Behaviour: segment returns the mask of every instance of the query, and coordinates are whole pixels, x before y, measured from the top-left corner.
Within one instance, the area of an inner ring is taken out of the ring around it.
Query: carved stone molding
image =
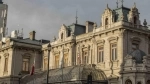
[[[104,45],[105,41],[106,40],[98,40],[96,41],[97,45],[100,44]]]
[[[119,35],[119,37],[123,37],[125,32],[125,29],[121,29]]]
[[[6,59],[9,55],[9,53],[4,53],[4,57],[6,57]]]
[[[110,41],[108,42],[115,41],[117,42],[119,37],[115,36],[117,37],[110,37],[106,40]]]
[[[54,51],[54,53],[53,51],[54,55],[59,55],[60,53],[60,51]]]

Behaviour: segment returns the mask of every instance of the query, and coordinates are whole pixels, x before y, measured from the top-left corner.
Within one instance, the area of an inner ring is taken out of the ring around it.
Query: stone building
[[[150,31],[145,18],[143,24],[141,24],[139,12],[135,3],[133,7],[129,8],[122,6],[116,9],[112,9],[107,6],[102,15],[101,20],[100,27],[94,22],[86,21],[85,25],[77,24],[79,23],[74,23],[68,26],[67,27],[64,23],[61,27],[58,33],[58,38],[54,37],[52,42],[45,40],[35,40],[35,31],[30,32],[29,38],[24,39],[20,36],[18,36],[15,30],[11,37],[7,37],[2,41],[0,43],[0,84],[18,84],[19,78],[18,73],[22,74],[21,80],[21,84],[46,84],[47,78],[46,78],[48,70],[49,72],[48,76],[49,80],[49,84],[86,84],[88,76],[92,74],[92,84],[150,84]],[[29,75],[31,68],[32,64],[35,64],[35,71],[34,75]],[[49,43],[51,46],[49,51]],[[48,69],[49,64],[49,71]]]
[[[35,35],[35,33],[37,32],[33,31],[29,33],[29,38],[25,38],[18,36],[18,32],[17,31],[13,31],[11,37],[8,37],[2,38],[6,40],[0,41],[0,67],[1,65],[0,72],[0,84],[18,84],[18,74],[21,73],[23,75],[31,74],[30,73],[33,63],[36,71],[42,71],[40,70],[42,66],[42,64],[41,66],[42,60],[42,50],[41,52],[42,45],[49,42],[48,40],[36,40]]]
[[[69,67],[74,66],[88,66],[95,65],[95,69],[103,71],[109,84],[150,84],[150,31],[147,25],[147,23],[145,19],[142,26],[140,19],[140,14],[135,4],[134,3],[133,7],[129,8],[122,6],[116,9],[111,9],[107,4],[107,6],[102,15],[101,21],[101,25],[97,27],[97,24],[93,22],[87,21],[85,25],[81,25],[76,23],[71,25],[67,26],[63,24],[60,29],[58,35],[58,39],[54,38],[54,41],[50,43],[51,44],[50,59],[49,58],[50,64],[49,62],[50,71],[51,73],[51,70],[60,68],[63,64],[64,70]],[[47,70],[47,63],[48,51],[47,46],[48,44],[44,44],[42,48],[43,48],[43,70]],[[84,74],[87,78],[87,76],[90,73]],[[80,80],[79,77],[76,77],[76,80]],[[51,74],[48,75],[54,77],[56,77]],[[95,84],[101,84],[99,83],[92,83]],[[62,63],[62,55],[63,57],[63,61]],[[95,73],[93,72],[93,77]],[[92,69],[91,72],[93,71]]]

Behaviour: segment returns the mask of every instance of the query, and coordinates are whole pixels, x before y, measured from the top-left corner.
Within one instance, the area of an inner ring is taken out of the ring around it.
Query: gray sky
[[[52,39],[54,35],[55,36],[58,37],[58,31],[60,28],[62,24],[64,24],[68,25],[74,23],[75,23],[75,18],[76,10],[78,10],[78,23],[81,24],[85,24],[85,21],[90,21],[97,22],[98,26],[99,25],[101,18],[102,13],[103,13],[107,3],[108,3],[110,8],[113,9],[117,8],[116,7],[116,1],[118,0],[3,0],[4,2],[5,3],[9,5],[8,12],[7,26],[9,29],[9,33],[13,30],[21,30],[23,27],[24,31],[24,37],[28,37],[28,33],[33,30],[37,31],[36,32],[36,38],[39,39]],[[148,16],[150,16],[150,9],[149,11],[150,5],[150,0],[124,0],[124,6],[127,7],[131,8],[133,5],[135,1],[138,9],[139,9],[140,15],[141,23],[143,23],[143,19],[147,19],[148,25],[150,21],[150,20]]]

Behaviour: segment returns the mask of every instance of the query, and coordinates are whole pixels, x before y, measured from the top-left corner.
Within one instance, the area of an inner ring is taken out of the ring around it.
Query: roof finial
[[[107,8],[109,8],[108,3],[107,4]]]
[[[122,5],[121,5],[123,8],[123,4],[124,0],[121,0]]]
[[[143,24],[145,26],[147,26],[147,22],[145,18]]]
[[[118,0],[117,0],[116,5],[117,3],[117,7],[118,9],[118,4],[119,4]]]
[[[76,9],[76,25],[78,22],[77,18],[78,20],[77,13],[78,11]]]
[[[136,3],[134,1],[134,8],[136,8]]]

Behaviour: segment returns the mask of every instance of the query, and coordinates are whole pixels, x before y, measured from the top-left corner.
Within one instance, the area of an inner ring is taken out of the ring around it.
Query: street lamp
[[[19,84],[22,84],[20,83],[21,81],[22,75],[20,71],[18,75],[19,79]]]
[[[48,60],[47,73],[47,84],[48,84],[49,80],[48,82],[49,78],[49,60],[51,47],[50,41],[48,45],[47,44],[48,54]]]

